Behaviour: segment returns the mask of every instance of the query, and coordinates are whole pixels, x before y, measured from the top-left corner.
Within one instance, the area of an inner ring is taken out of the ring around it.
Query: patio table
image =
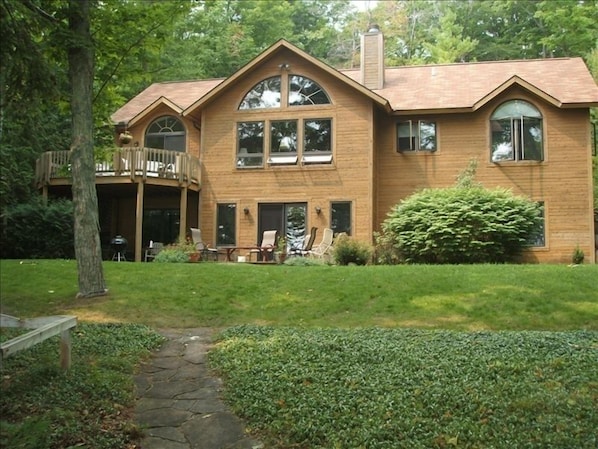
[[[265,256],[263,252],[261,247],[255,246],[235,246],[231,247],[220,247],[218,251],[224,250],[226,255],[226,262],[233,262],[233,256],[236,250],[255,250],[259,251],[261,259],[265,261]]]

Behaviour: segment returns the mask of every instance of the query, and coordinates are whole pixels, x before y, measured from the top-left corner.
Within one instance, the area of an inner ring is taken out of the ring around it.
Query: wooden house
[[[506,61],[385,68],[382,32],[374,29],[362,35],[361,68],[354,70],[336,70],[286,41],[277,42],[227,79],[156,83],[148,87],[113,114],[117,151],[97,163],[97,187],[103,243],[118,234],[126,238],[137,262],[150,241],[169,242],[199,226],[205,241],[214,247],[251,246],[259,243],[264,230],[275,229],[288,237],[290,245],[312,227],[348,233],[356,239],[370,243],[392,206],[421,188],[451,186],[472,160],[478,160],[476,180],[488,188],[505,187],[543,204],[544,235],[524,252],[525,262],[569,263],[575,246],[584,251],[587,261],[595,262],[595,229],[592,192],[590,107],[598,106],[598,88],[581,58]],[[69,187],[69,178],[60,174],[68,155],[46,154],[38,163],[38,183],[47,195],[64,193]]]

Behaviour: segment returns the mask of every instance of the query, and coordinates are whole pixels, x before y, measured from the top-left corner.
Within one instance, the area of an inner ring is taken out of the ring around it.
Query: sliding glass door
[[[261,242],[263,232],[267,230],[278,230],[278,236],[285,236],[287,243],[287,249],[296,246],[301,246],[306,232],[306,217],[307,203],[263,203],[258,205],[258,232],[257,241]]]

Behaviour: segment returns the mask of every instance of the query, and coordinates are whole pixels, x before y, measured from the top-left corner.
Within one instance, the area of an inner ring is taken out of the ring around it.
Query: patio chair
[[[291,249],[290,255],[301,256],[305,256],[311,251],[316,238],[317,232],[318,227],[312,227],[309,234],[304,237],[303,243],[301,247],[296,247]]]
[[[150,247],[145,250],[145,262],[153,261],[158,253],[162,250],[164,246],[163,243],[159,242],[153,242],[151,247]]]
[[[332,229],[325,227],[322,239],[318,245],[306,253],[310,256],[318,258],[323,258],[327,255],[329,251],[332,246],[333,240],[334,235]]]
[[[209,245],[204,243],[202,237],[201,230],[198,228],[190,228],[192,240],[195,245],[197,250],[200,252],[202,260],[207,261],[211,257],[214,261],[218,261],[218,250],[215,248],[210,248]]]
[[[258,248],[251,249],[249,253],[250,261],[252,254],[258,254],[261,261],[272,260],[273,256],[273,252],[276,246],[277,230],[268,230],[263,232],[262,241]]]

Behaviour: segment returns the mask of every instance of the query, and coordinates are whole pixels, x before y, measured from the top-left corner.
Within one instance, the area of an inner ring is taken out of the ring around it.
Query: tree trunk
[[[90,31],[90,0],[69,0],[69,28],[71,32],[71,40],[68,48],[69,70],[71,86],[72,140],[71,153],[72,175],[72,190],[74,206],[74,228],[75,252],[78,268],[79,290],[77,297],[91,297],[105,295],[107,291],[103,275],[102,254],[99,233],[98,203],[95,185],[95,175],[93,149],[93,115],[92,108],[94,68],[94,56],[93,43]]]

